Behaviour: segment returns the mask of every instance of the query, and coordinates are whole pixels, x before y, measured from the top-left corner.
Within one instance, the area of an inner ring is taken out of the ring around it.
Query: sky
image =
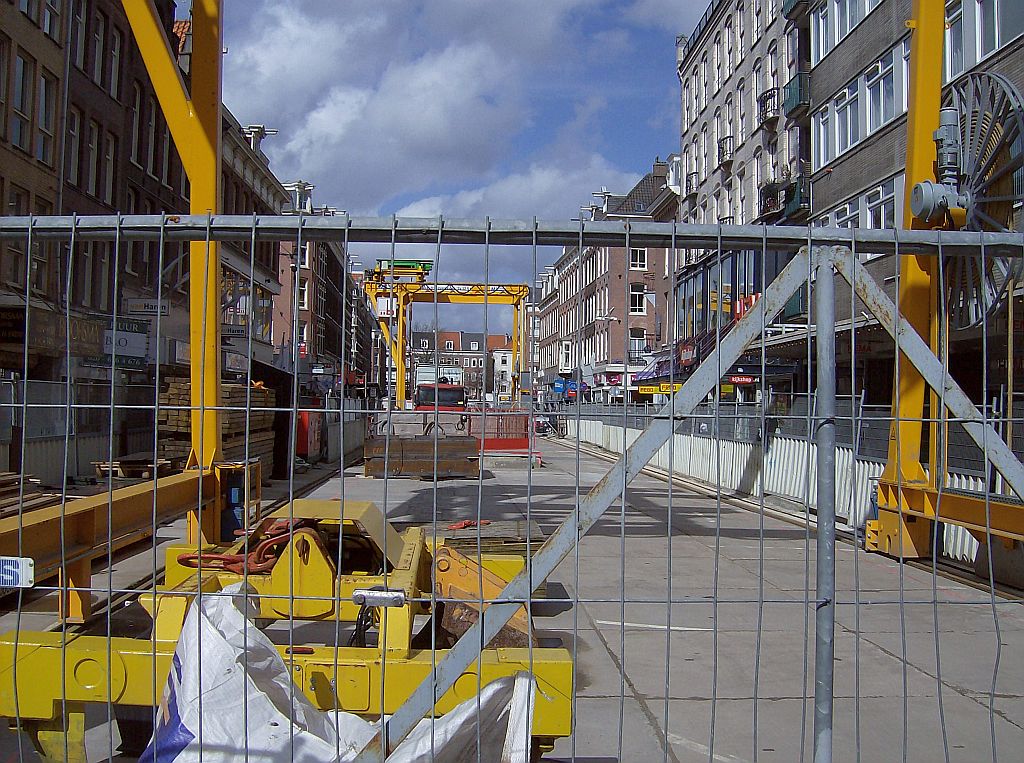
[[[572,219],[601,187],[625,194],[658,158],[678,151],[679,87],[675,71],[675,36],[690,32],[707,7],[707,0],[332,0],[226,0],[224,101],[242,124],[260,123],[280,131],[262,144],[282,182],[299,179],[315,184],[314,201],[356,214],[511,218]],[[495,258],[490,278],[528,279],[522,252]],[[481,258],[459,253],[443,277],[471,276]],[[540,259],[550,262],[558,253],[545,252]]]

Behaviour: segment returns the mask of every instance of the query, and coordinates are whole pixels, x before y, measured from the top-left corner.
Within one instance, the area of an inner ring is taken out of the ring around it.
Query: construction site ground
[[[678,483],[670,492],[667,481],[643,473],[630,484],[625,506],[614,505],[551,576],[547,597],[581,601],[577,606],[551,601],[538,604],[535,621],[542,646],[561,643],[576,654],[576,737],[562,740],[544,759],[598,763],[665,760],[683,761],[790,763],[810,757],[813,704],[814,537],[802,526],[732,504]],[[998,759],[1015,761],[1024,747],[1024,609],[1019,601],[997,597],[992,604],[986,591],[940,576],[934,582],[929,570],[905,566],[841,543],[837,549],[836,718],[834,761],[945,760],[939,696],[951,761],[991,760],[993,733]],[[439,531],[460,520],[481,518],[493,520],[534,520],[549,534],[610,467],[608,459],[566,441],[542,441],[543,468],[486,468],[481,479],[432,481],[364,478],[360,465],[344,471],[345,498],[378,502],[395,523],[431,523],[435,509]],[[91,761],[107,759],[109,728],[104,706],[89,712],[87,739]],[[0,730],[0,761],[18,759],[15,734]],[[307,495],[314,498],[340,498],[341,476],[330,479]],[[151,548],[138,554],[151,566]],[[8,614],[1,620],[4,631],[13,627]],[[21,627],[42,627],[24,616]]]

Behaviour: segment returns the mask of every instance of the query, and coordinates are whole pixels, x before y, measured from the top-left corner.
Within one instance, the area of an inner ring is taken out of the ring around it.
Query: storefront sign
[[[661,394],[661,389],[660,385],[653,384],[655,385],[640,385],[638,388],[638,394]]]
[[[378,319],[384,319],[396,317],[397,311],[397,300],[392,297],[377,297],[376,302],[376,311]]]
[[[167,316],[169,313],[169,304],[167,299],[155,300],[157,299],[128,298],[123,301],[123,309],[126,314],[133,315],[154,315]]]
[[[109,353],[104,355],[90,356],[82,359],[81,366],[110,369],[113,361],[117,370],[145,371],[149,367],[145,357],[135,357],[118,354],[114,359]]]
[[[670,394],[678,391],[682,388],[682,383],[678,382],[673,384],[666,382],[660,384],[660,393],[665,394]]]
[[[729,377],[729,382],[736,385],[753,384],[757,383],[757,377],[746,375],[734,375]]]
[[[126,357],[143,358],[147,356],[149,345],[149,321],[118,318],[116,331],[108,328],[104,332],[104,350],[107,355],[115,354]]]
[[[48,310],[32,307],[28,314],[29,349],[64,353],[70,343],[71,353],[78,356],[103,354],[104,349],[103,323],[76,316],[69,316]],[[0,342],[22,344],[26,341],[26,311],[24,307],[0,307]]]
[[[248,336],[249,328],[244,325],[222,324],[221,329],[221,337],[229,337],[244,338]]]
[[[335,373],[335,366],[332,364],[316,364],[312,366],[311,373],[314,375],[329,375],[333,376]]]

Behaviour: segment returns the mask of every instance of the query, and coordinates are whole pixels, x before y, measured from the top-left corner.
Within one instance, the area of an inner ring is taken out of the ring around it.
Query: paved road
[[[575,652],[577,668],[576,735],[560,742],[548,759],[601,763],[613,761],[754,761],[790,763],[809,758],[812,717],[813,606],[806,606],[808,571],[813,582],[814,544],[801,527],[729,505],[676,486],[669,506],[668,484],[642,474],[628,488],[625,507],[615,505],[552,576],[551,593],[579,601],[576,606],[537,621],[542,639],[559,640]],[[949,761],[991,761],[993,728],[999,761],[1021,760],[1024,743],[1024,612],[1020,603],[997,600],[999,641],[992,607],[985,592],[941,578],[934,580],[938,603],[932,606],[933,584],[930,574],[842,545],[838,552],[835,761],[946,761],[938,704],[941,697]],[[413,480],[369,480],[350,468],[344,481],[346,498],[377,500],[395,522],[430,522],[435,506],[439,525],[477,516],[492,519],[536,519],[548,533],[573,509],[577,488],[585,493],[610,467],[606,460],[552,442],[543,444],[544,468],[531,471],[503,469],[486,472],[483,479],[432,483]],[[91,758],[104,759],[108,734],[103,707],[90,722]],[[340,497],[343,483],[337,478],[318,488],[313,497]],[[1002,645],[993,703],[990,699],[997,643]],[[934,645],[938,617],[938,668]]]

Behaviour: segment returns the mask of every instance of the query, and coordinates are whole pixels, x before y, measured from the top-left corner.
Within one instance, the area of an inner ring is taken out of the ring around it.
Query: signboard
[[[383,319],[396,317],[397,311],[397,299],[393,297],[376,297],[376,312],[378,319]]]
[[[660,394],[660,385],[655,384],[653,385],[640,385],[638,388],[638,394]]]
[[[670,394],[679,391],[683,385],[679,382],[673,383],[664,382],[659,385],[660,389],[660,393],[665,394]]]
[[[123,300],[123,311],[127,314],[132,315],[167,316],[169,313],[169,304],[167,299],[155,300],[157,299],[131,298],[127,298]]]
[[[244,325],[222,324],[221,329],[221,333],[222,337],[239,337],[244,338],[248,336],[248,327]]]
[[[696,362],[696,348],[694,344],[690,343],[680,345],[678,352],[679,361],[682,366],[689,366]]]
[[[145,358],[148,352],[149,344],[149,321],[138,320],[123,318],[117,318],[117,331],[108,328],[104,332],[104,350],[107,355],[115,354],[136,358]]]
[[[33,307],[28,314],[29,349],[65,353],[68,343],[76,356],[102,354],[104,347],[104,326],[101,322]],[[26,341],[26,311],[24,307],[0,307],[0,342],[22,344]]]
[[[115,368],[118,370],[126,370],[145,371],[149,367],[145,356],[141,357],[136,357],[117,354]],[[90,367],[103,368],[110,369],[113,362],[110,354],[84,357],[81,362],[81,366]]]
[[[329,375],[333,376],[335,373],[335,368],[334,364],[316,364],[312,366],[311,373],[314,375]]]
[[[553,392],[560,394],[564,392],[566,388],[566,383],[564,379],[556,379],[553,383]]]
[[[735,375],[728,377],[729,382],[735,385],[754,384],[758,382],[758,378],[750,375]]]

